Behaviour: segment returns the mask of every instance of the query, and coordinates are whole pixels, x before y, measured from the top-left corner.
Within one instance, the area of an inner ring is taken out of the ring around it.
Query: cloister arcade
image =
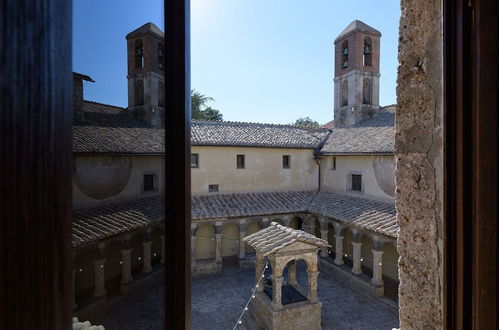
[[[301,229],[327,241],[333,248],[319,251],[321,261],[350,272],[352,276],[369,276],[372,286],[383,287],[388,281],[393,289],[392,298],[396,298],[396,288],[398,281],[398,254],[396,250],[396,238],[380,234],[329,218],[307,213],[291,214],[240,218],[192,220],[191,261],[193,275],[221,272],[223,268],[236,265],[240,267],[255,266],[255,250],[243,242],[243,238],[268,226],[273,221],[294,229]],[[111,295],[127,294],[137,276],[150,273],[155,265],[164,263],[164,252],[165,244],[162,223],[150,225],[139,230],[116,236],[92,245],[75,249],[73,277],[75,291],[74,308],[77,310],[88,302]]]

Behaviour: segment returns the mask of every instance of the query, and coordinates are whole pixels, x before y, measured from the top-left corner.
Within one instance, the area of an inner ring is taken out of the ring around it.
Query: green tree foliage
[[[292,124],[294,125],[307,127],[320,126],[320,124],[316,121],[313,120],[309,117],[302,117],[304,118],[299,118]]]
[[[211,120],[222,121],[223,117],[222,113],[218,110],[214,109],[206,104],[210,102],[215,100],[214,99],[192,89],[191,94],[191,105],[192,119],[207,120]]]

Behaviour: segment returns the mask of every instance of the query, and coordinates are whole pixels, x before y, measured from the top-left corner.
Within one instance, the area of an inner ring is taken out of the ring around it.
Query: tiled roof
[[[133,38],[131,37],[141,36],[147,33],[151,33],[156,35],[159,37],[163,38],[164,34],[159,27],[158,27],[153,23],[149,22],[136,29],[128,34],[127,33],[126,39]]]
[[[146,226],[153,222],[163,221],[164,217],[164,207],[162,202],[163,198],[159,196],[153,197],[141,198],[128,201],[118,202],[108,204],[88,209],[81,209],[73,211],[72,242],[73,246],[76,247],[97,241],[107,237],[126,232],[142,227]]]
[[[341,39],[353,33],[354,32],[358,31],[373,35],[380,36],[381,38],[381,32],[368,25],[363,22],[358,20],[354,20],[341,32],[335,40],[335,44],[339,39]]]
[[[84,120],[75,122],[73,128],[73,153],[146,153],[150,154],[159,153],[164,153],[164,129],[149,128],[146,124],[131,118],[126,113],[126,109],[98,103],[84,101]],[[308,128],[290,125],[282,125],[251,123],[204,121],[192,120],[191,143],[195,146],[231,146],[254,147],[283,148],[313,149],[319,147],[329,133],[328,129],[318,128]]]
[[[394,203],[384,202],[353,197],[330,192],[320,192],[314,199],[307,208],[307,211],[333,218],[339,221],[364,229],[387,235],[393,237],[397,237],[398,229],[398,225],[396,221],[396,213]]]
[[[191,139],[193,145],[215,145],[238,146],[265,147],[300,148],[317,148],[330,132],[327,129],[319,128],[309,128],[300,126],[286,125],[280,125],[256,123],[226,122],[206,121],[192,121]]]
[[[398,227],[395,218],[395,211],[394,204],[346,196],[329,192],[321,192],[315,197],[312,191],[289,191],[285,192],[269,192],[198,195],[192,197],[192,220],[211,219],[219,219],[233,217],[245,217],[286,213],[311,212],[325,216],[365,229],[381,233],[396,238]],[[110,236],[134,230],[164,219],[164,198],[157,195],[132,200],[115,202],[93,208],[81,209],[73,211],[73,246],[77,247],[95,242]]]
[[[290,191],[286,192],[268,192],[246,193],[220,194],[197,195],[192,197],[192,215],[193,219],[211,219],[231,217],[254,216],[260,215],[296,212],[304,211],[314,194],[312,191]]]
[[[355,126],[346,128],[338,128],[334,129],[327,139],[320,151],[324,155],[345,154],[365,154],[394,153],[394,147],[395,131],[394,122],[394,114],[390,108],[385,108],[384,111],[377,114],[371,119],[360,123]]]
[[[265,256],[277,252],[283,248],[295,242],[303,242],[314,245],[321,248],[330,247],[327,241],[318,238],[310,234],[300,230],[297,230],[286,227],[273,222],[267,227],[259,231],[244,238],[244,241]]]

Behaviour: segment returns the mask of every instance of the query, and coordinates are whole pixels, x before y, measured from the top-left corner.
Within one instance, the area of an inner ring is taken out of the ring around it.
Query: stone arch
[[[341,94],[340,92],[341,98],[341,106],[347,106],[348,104],[348,80],[346,79],[342,81],[341,88]]]
[[[328,225],[328,235],[327,239],[330,246],[331,244],[331,251],[332,251],[329,255],[334,258],[335,252],[335,246],[336,242],[335,235],[335,230],[334,226],[330,223]]]
[[[347,229],[343,231],[344,235],[343,244],[343,255],[345,263],[349,266],[352,266],[352,262],[353,258],[352,256],[353,252],[352,239],[352,232],[350,228],[345,228]]]
[[[214,259],[216,255],[215,229],[214,225],[209,223],[205,223],[197,227],[195,234],[196,238],[196,242],[195,251],[196,261]]]
[[[158,106],[163,107],[164,107],[165,97],[165,90],[164,83],[163,81],[159,81],[158,84]]]
[[[135,81],[135,105],[139,106],[144,105],[144,85],[143,80],[139,79]]]
[[[289,226],[290,228],[299,230],[303,230],[303,228],[304,220],[297,216],[291,219]]]
[[[144,66],[144,52],[143,43],[141,39],[137,39],[135,42],[135,68],[143,68]]]
[[[398,281],[398,263],[399,255],[395,245],[390,241],[387,241],[382,244],[383,255],[382,259],[383,261],[382,265],[383,275],[384,276],[388,277],[393,280]]]
[[[372,258],[373,241],[371,236],[369,235],[364,234],[361,238],[362,247],[361,248],[361,261],[362,269],[364,273],[370,276],[372,276],[372,262],[373,256]]]
[[[279,223],[279,224],[284,226],[284,224],[283,220],[276,218],[278,219],[272,219],[270,222],[270,223],[275,222]]]
[[[364,78],[363,81],[363,104],[370,104],[372,103],[371,96],[371,82],[369,78]]]
[[[342,43],[341,50],[341,55],[342,60],[341,67],[343,69],[347,68],[349,63],[348,64],[349,58],[349,49],[348,40],[346,40]]]
[[[363,52],[363,65],[366,66],[372,66],[372,42],[371,38],[367,37],[364,39]]]
[[[221,243],[222,247],[222,257],[225,257],[238,255],[239,251],[239,225],[234,223],[230,223],[223,226],[222,231],[222,239]]]
[[[160,42],[159,44],[158,42],[158,67],[160,70],[164,70],[164,44]]]
[[[314,230],[314,235],[319,238],[321,238],[321,226],[320,221],[316,219],[317,220],[314,220],[315,227]]]
[[[248,236],[256,232],[257,232],[263,228],[262,223],[261,225],[260,221],[255,220],[255,221],[250,222],[247,224],[246,231],[246,236]],[[246,253],[252,254],[255,253],[255,249],[249,245],[248,244],[244,244],[246,245],[245,248]]]

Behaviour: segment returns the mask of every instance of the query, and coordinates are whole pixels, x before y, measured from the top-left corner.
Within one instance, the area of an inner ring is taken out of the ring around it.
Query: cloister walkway
[[[398,328],[398,313],[397,309],[383,301],[384,298],[375,298],[339,280],[322,267],[318,282],[318,292],[319,300],[323,303],[322,312],[322,319],[323,329],[348,329],[357,330]],[[254,268],[243,269],[232,268],[224,270],[221,274],[206,275],[193,278],[192,283],[192,330],[232,329],[250,294],[255,281]],[[124,330],[161,329],[161,315],[162,297],[164,290],[161,274],[153,274],[154,278],[146,284],[140,292],[136,292],[110,306],[104,318],[95,323],[104,325],[107,330]],[[306,275],[303,265],[298,264],[298,277],[299,284],[306,283]],[[245,329],[244,325],[238,329]]]

